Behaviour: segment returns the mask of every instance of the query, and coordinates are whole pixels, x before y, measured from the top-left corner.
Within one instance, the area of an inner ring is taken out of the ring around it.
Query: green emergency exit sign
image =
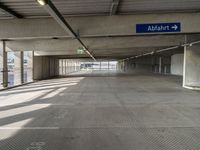
[[[77,50],[77,54],[84,54],[84,49],[82,48],[78,48]]]

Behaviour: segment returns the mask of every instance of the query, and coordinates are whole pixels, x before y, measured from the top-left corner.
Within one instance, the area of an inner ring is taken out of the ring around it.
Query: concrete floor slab
[[[177,76],[145,75],[134,74],[130,75],[121,74],[110,76],[106,74],[99,76],[94,74],[91,76],[86,76],[82,77],[78,76],[48,80],[38,82],[24,86],[0,92],[0,149],[5,150],[78,150],[118,150],[130,150],[134,149],[141,150],[159,150],[161,149],[166,150],[170,149],[175,150],[200,150],[200,98],[199,100],[200,92],[183,89],[181,86],[181,78]]]

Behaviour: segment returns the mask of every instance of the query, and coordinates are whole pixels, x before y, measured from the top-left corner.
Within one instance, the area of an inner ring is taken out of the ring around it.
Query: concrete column
[[[120,72],[123,72],[124,70],[123,65],[123,61],[120,61],[119,64]]]
[[[79,60],[77,66],[78,64],[78,71],[80,71],[80,63]]]
[[[72,73],[73,72],[72,67],[72,60],[71,59],[69,60],[70,66],[70,73]]]
[[[2,73],[3,69],[3,42],[0,42],[0,89],[4,88],[3,87],[3,71]]]
[[[200,91],[200,46],[192,46],[188,47],[185,47],[184,50],[184,60],[183,77],[183,87],[191,89],[199,89]]]
[[[68,64],[68,75],[70,72],[70,63],[69,59],[67,60]]]
[[[61,75],[62,71],[62,69],[61,66],[62,68],[61,63],[61,59],[59,59],[59,75]]]
[[[56,74],[56,69],[55,58],[54,57],[50,57],[49,59],[50,65],[50,71],[49,69],[50,73],[50,77],[54,77]]]
[[[63,75],[66,75],[66,59],[63,59]]]
[[[167,74],[167,65],[165,65],[164,68],[164,74]]]
[[[127,72],[127,61],[124,61],[123,66],[124,64],[124,72]]]
[[[66,61],[66,74],[70,73],[69,72],[69,63],[67,59]]]
[[[72,60],[72,71],[73,73],[75,68],[74,65],[74,60]]]
[[[67,60],[65,58],[65,75],[67,75]]]
[[[78,64],[77,66],[78,62],[76,60],[75,63],[75,71],[78,71]]]
[[[62,61],[62,74],[63,76],[65,72],[64,67],[64,59],[60,60]]]
[[[27,82],[32,82],[33,80],[33,69],[34,71],[33,65],[34,61],[33,63],[34,59],[34,51],[29,51],[27,57]]]
[[[80,67],[79,62],[80,61],[77,61],[77,70],[78,72],[80,70],[79,65]]]
[[[75,72],[75,61],[73,59],[73,72]]]
[[[92,72],[94,68],[93,69],[94,62],[92,62]]]
[[[116,70],[120,71],[119,70],[119,61],[118,61],[116,66]]]
[[[14,52],[14,85],[18,85],[22,84],[24,80],[23,76],[24,74],[23,69],[24,71],[23,67],[24,69],[23,64],[23,52],[19,51],[21,52]]]
[[[8,74],[7,59],[6,45],[5,41],[4,41],[0,43],[0,72],[1,70],[0,75],[0,86],[5,88],[8,87]]]
[[[76,73],[78,70],[78,61],[76,61]]]
[[[162,71],[162,57],[159,57],[159,72],[161,75]]]
[[[76,60],[74,60],[74,72],[76,72]]]
[[[64,59],[62,59],[62,74],[63,76],[65,71],[64,70]]]
[[[68,68],[70,74],[71,72],[71,63],[69,59],[68,61]]]

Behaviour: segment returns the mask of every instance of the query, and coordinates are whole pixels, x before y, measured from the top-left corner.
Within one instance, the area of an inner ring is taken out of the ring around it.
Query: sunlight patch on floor
[[[49,107],[51,104],[36,104],[32,105],[24,106],[22,107],[13,109],[2,111],[0,111],[0,119],[8,117],[10,117],[18,115],[27,113],[42,109]]]

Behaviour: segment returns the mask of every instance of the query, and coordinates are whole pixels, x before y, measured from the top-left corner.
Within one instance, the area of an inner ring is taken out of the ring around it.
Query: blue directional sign
[[[136,33],[152,33],[167,32],[181,32],[181,23],[154,23],[152,24],[136,24]]]

